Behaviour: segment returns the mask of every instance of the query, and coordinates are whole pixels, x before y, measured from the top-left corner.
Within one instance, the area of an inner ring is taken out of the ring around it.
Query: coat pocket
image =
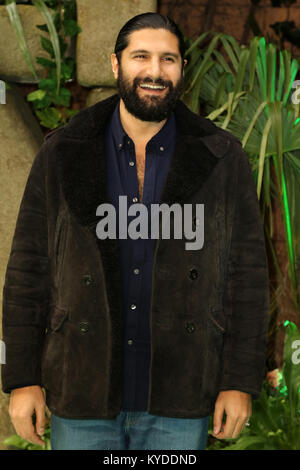
[[[50,316],[49,322],[50,330],[54,332],[58,331],[61,327],[68,316],[68,310],[54,305],[53,312]]]
[[[64,363],[65,323],[68,317],[68,310],[57,306],[52,306],[49,316],[47,326],[48,328],[45,336],[41,364],[41,370],[42,384],[44,388],[50,391],[55,395],[59,395],[61,390],[63,378]]]
[[[210,307],[209,316],[209,317],[211,324],[213,324],[217,331],[223,334],[226,330],[225,319],[223,306],[221,305],[218,305]]]
[[[226,330],[226,319],[224,313],[223,305],[216,305],[210,307],[207,318],[207,356],[206,358],[203,387],[203,393],[208,397],[215,400],[219,391],[221,377],[223,358],[223,349]]]
[[[59,282],[61,274],[62,269],[65,250],[67,231],[67,222],[66,218],[64,214],[59,215],[57,230],[55,240],[55,259],[57,279],[57,282]]]

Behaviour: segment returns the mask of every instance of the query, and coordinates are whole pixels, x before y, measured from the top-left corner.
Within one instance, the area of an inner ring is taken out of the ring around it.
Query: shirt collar
[[[176,130],[174,112],[172,111],[166,122],[159,132],[153,136],[147,144],[147,147],[154,145],[162,155],[164,151],[174,140],[175,136],[175,128]],[[120,117],[120,101],[119,101],[113,113],[111,123],[111,130],[114,140],[116,144],[117,148],[121,149],[129,138],[127,134],[123,128]]]

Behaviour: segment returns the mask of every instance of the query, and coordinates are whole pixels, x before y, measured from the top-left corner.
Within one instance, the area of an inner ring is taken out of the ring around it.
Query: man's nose
[[[152,58],[149,62],[148,64],[147,71],[148,76],[152,77],[153,80],[155,80],[161,77],[162,73],[161,64],[160,59],[154,58]]]

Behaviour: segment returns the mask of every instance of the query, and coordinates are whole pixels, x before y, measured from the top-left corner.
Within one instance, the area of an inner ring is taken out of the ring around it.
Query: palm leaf
[[[250,51],[249,62],[250,66],[249,73],[249,88],[250,92],[253,89],[254,83],[256,66],[257,54],[259,44],[259,40],[256,36],[251,40],[250,45]]]
[[[244,135],[242,142],[243,149],[245,147],[252,131],[255,125],[257,120],[267,104],[267,101],[263,101],[265,102],[261,103],[254,115],[251,121],[247,130]]]
[[[205,104],[208,118],[212,120],[220,127],[229,131],[240,140],[249,157],[256,182],[258,196],[262,201],[263,208],[269,210],[268,222],[270,226],[268,233],[272,238],[273,232],[273,224],[271,196],[277,198],[281,208],[285,225],[289,263],[289,275],[293,289],[295,306],[299,304],[296,292],[296,266],[300,265],[300,250],[299,246],[300,228],[294,221],[294,216],[300,218],[299,197],[297,203],[293,199],[293,193],[285,174],[285,168],[293,168],[299,179],[299,158],[294,157],[300,153],[300,134],[299,103],[289,103],[288,100],[291,95],[291,89],[299,67],[298,61],[291,59],[291,54],[287,51],[278,51],[278,65],[277,63],[277,48],[272,44],[267,45],[264,37],[256,37],[251,40],[250,47],[243,46],[239,47],[235,40],[226,35],[214,36],[206,51],[198,52],[199,62],[193,56],[198,69],[193,72],[190,68],[190,78],[187,89],[187,95],[191,95],[195,110],[199,100]],[[218,36],[230,61],[229,65],[217,49]],[[270,171],[273,164],[279,188],[271,181]],[[289,167],[283,166],[288,154],[293,163]],[[209,65],[204,73],[203,56]],[[289,210],[293,201],[293,211]]]
[[[50,12],[45,3],[44,0],[33,0],[33,4],[39,9],[45,20],[47,25],[50,37],[51,42],[53,47],[56,63],[57,81],[57,86],[56,93],[59,94],[60,83],[61,77],[61,57],[59,40],[58,36],[53,19]]]
[[[212,65],[215,63],[209,59],[211,55],[215,46],[221,35],[222,34],[217,34],[212,40],[207,50],[204,55],[203,59],[200,64],[200,65],[196,71],[189,87],[186,92],[187,94],[194,87],[197,81],[202,79],[203,75],[209,70],[209,67],[207,68],[208,63]]]
[[[187,56],[202,42],[209,33],[210,32],[204,32],[196,39],[186,51],[185,55]]]
[[[282,99],[282,95],[285,77],[285,67],[283,57],[283,52],[281,51],[279,51],[279,62],[280,60],[279,69],[279,78],[277,86],[276,100],[279,101],[283,100]]]
[[[230,37],[226,35],[221,35],[220,38],[223,45],[226,51],[235,70],[236,72],[238,68],[238,62],[237,58],[233,49],[230,45],[228,40],[226,40]]]
[[[26,41],[23,28],[21,22],[18,11],[15,1],[11,0],[6,0],[6,7],[10,20],[15,32],[19,47],[27,63],[27,64],[35,79],[38,80],[38,77],[34,67],[28,47]]]
[[[266,57],[267,65],[267,100],[273,102],[275,97],[275,93],[276,71],[276,48],[273,44],[269,44],[269,46],[267,49]]]
[[[232,73],[232,72],[229,66],[220,52],[214,49],[213,54],[216,56],[217,60],[224,70],[226,72],[230,74]]]
[[[266,151],[267,141],[271,126],[272,122],[271,118],[269,118],[265,126],[265,128],[263,132],[261,143],[259,157],[259,168],[258,175],[257,188],[257,192],[258,200],[260,197],[261,187],[263,175],[264,165],[265,155]]]

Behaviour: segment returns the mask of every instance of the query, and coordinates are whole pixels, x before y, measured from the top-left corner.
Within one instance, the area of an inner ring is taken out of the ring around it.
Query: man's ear
[[[118,75],[119,66],[117,57],[115,53],[112,53],[111,56],[111,60],[112,70],[115,78],[117,81]]]

